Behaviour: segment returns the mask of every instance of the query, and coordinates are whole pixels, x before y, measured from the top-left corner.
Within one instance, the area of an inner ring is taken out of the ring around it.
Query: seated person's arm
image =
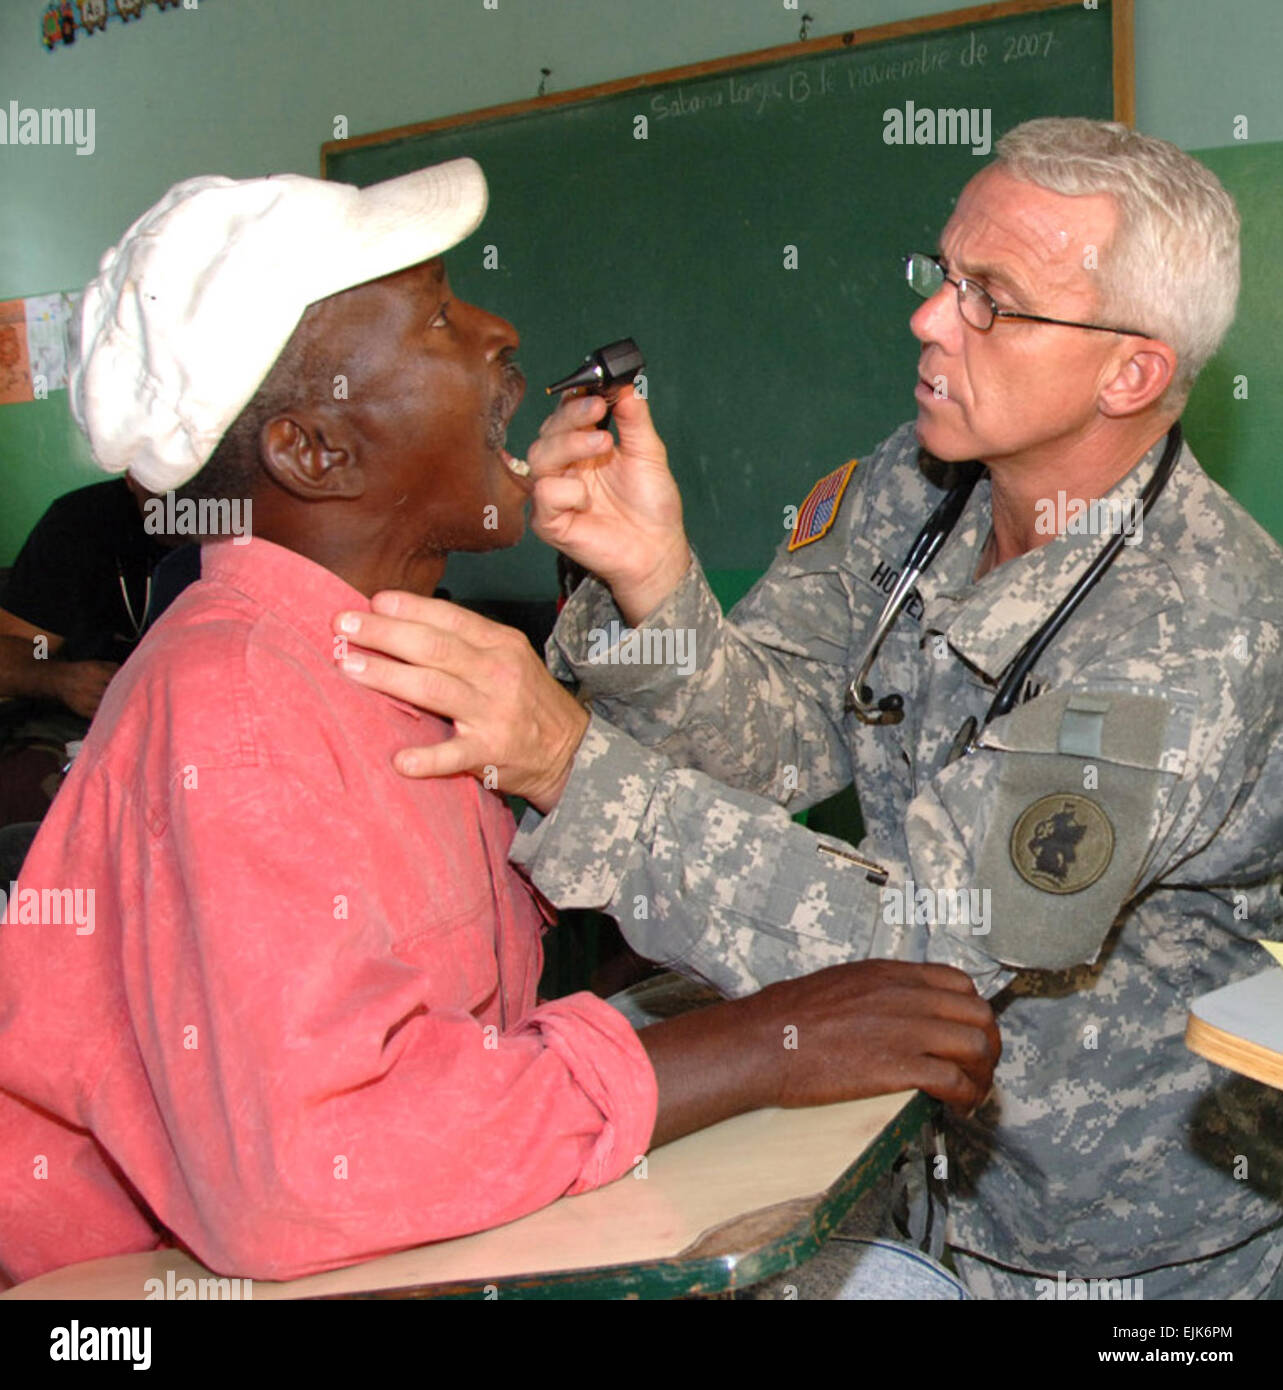
[[[920,1087],[963,1113],[977,1106],[987,1093],[1001,1046],[989,1006],[978,997],[968,976],[952,967],[887,961],[864,961],[832,967],[798,979],[777,982],[746,998],[714,1005],[640,1029],[639,1036],[650,1057],[658,1082],[658,1114],[651,1142],[654,1147],[738,1113],[766,1106],[817,1105]]]
[[[64,637],[32,625],[4,609],[0,609],[0,696],[36,698],[60,702],[76,713],[90,719],[95,713],[108,683],[118,668],[114,663],[99,661],[60,662],[52,659],[63,645]],[[43,655],[37,655],[36,638],[46,638]]]
[[[318,758],[277,765],[279,740],[263,739],[259,766],[236,765],[234,728],[226,767],[207,756],[190,765],[191,731],[148,748],[174,775],[147,780],[169,790],[146,806],[127,765],[108,768],[110,749],[66,786],[24,866],[23,885],[40,888],[72,883],[95,890],[96,926],[88,936],[70,937],[75,983],[43,1012],[44,1027],[88,1037],[112,1015],[100,981],[119,978],[138,1066],[111,1066],[88,1044],[79,1085],[93,1113],[135,1117],[103,1139],[142,1197],[176,1236],[211,1267],[257,1278],[289,1278],[497,1225],[624,1173],[646,1148],[654,1116],[654,1081],[636,1034],[616,1009],[583,994],[506,1018],[496,999],[493,886],[484,877],[444,890],[440,848],[411,837],[372,859],[370,833]],[[138,718],[163,731],[171,722],[143,691],[134,691]],[[70,825],[76,826],[76,857],[66,846]]]

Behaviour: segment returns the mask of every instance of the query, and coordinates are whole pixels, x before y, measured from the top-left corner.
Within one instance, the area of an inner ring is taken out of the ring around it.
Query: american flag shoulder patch
[[[859,461],[853,459],[817,482],[799,509],[795,526],[787,548],[791,552],[824,536],[833,525],[844,491]]]

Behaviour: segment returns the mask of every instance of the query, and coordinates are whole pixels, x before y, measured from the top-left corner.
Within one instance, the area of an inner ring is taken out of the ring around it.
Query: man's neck
[[[368,598],[383,590],[399,589],[430,598],[439,586],[445,567],[446,559],[444,555],[416,556],[390,562],[387,557],[360,555],[344,551],[324,559],[312,556]]]
[[[1148,416],[1133,422],[1107,421],[1071,440],[1060,440],[1033,453],[987,462],[990,474],[993,527],[976,572],[976,580],[1007,561],[1056,539],[1058,531],[1038,524],[1063,491],[1067,508],[1105,496],[1170,428],[1172,418]]]
[[[301,524],[296,513],[286,513],[266,505],[260,506],[256,499],[254,511],[255,534],[294,551],[335,574],[368,598],[383,589],[401,589],[430,598],[439,585],[446,566],[446,554],[422,549],[415,551],[374,531],[364,531],[352,524],[345,528],[322,525],[320,516],[304,511]]]

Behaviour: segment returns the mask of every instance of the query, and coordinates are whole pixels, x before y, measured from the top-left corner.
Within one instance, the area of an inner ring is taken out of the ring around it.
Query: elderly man
[[[1283,1108],[1276,1094],[1190,1056],[1181,1039],[1190,998],[1260,968],[1252,937],[1277,937],[1283,831],[1283,559],[1274,543],[1200,468],[1175,427],[1191,385],[1232,321],[1238,286],[1238,213],[1213,175],[1172,146],[1109,123],[1053,119],[1017,127],[962,193],[934,254],[908,257],[908,282],[924,299],[909,324],[920,343],[916,421],[817,485],[767,576],[725,620],[684,540],[679,499],[645,404],[628,394],[617,404],[618,445],[594,427],[605,407],[596,398],[564,402],[531,450],[537,531],[597,575],[568,604],[550,647],[552,670],[592,697],[592,718],[538,744],[492,725],[479,670],[438,605],[376,596],[364,642],[402,661],[374,659],[355,678],[461,718],[454,741],[405,756],[418,775],[471,769],[500,746],[513,775],[561,777],[540,746],[576,749],[555,811],[522,827],[513,856],[555,902],[612,910],[634,948],[736,994],[819,963],[873,954],[952,962],[1002,996],[1005,1058],[992,1099],[974,1118],[949,1124],[951,1244],[972,1290],[997,1297],[1047,1297],[1071,1278],[1132,1280],[1131,1297],[1249,1297],[1283,1293]],[[801,809],[855,779],[868,835],[846,858],[797,826],[781,832],[758,797]],[[624,623],[694,632],[696,672],[611,662],[598,635]],[[935,509],[935,551],[910,570],[915,535]],[[878,642],[886,589],[905,573],[899,606]],[[642,896],[665,909],[635,920],[629,904]]]
[[[919,1086],[964,1109],[983,1099],[999,1049],[990,1011],[963,973],[892,962],[849,964],[635,1033],[619,1012],[588,993],[536,1005],[544,911],[534,890],[506,863],[514,826],[500,795],[468,777],[409,783],[390,766],[398,746],[447,738],[443,722],[353,684],[337,670],[348,644],[329,632],[335,610],[361,612],[380,587],[432,594],[450,549],[486,550],[520,538],[530,485],[510,469],[504,433],[524,389],[511,325],[453,297],[440,256],[482,220],[487,192],[478,166],[464,159],[362,190],[289,176],[240,182],[204,177],[178,185],[129,231],[88,289],[71,400],[100,464],[186,502],[237,499],[251,507],[255,534],[206,545],[202,581],[185,591],[111,683],[85,746],[29,854],[0,930],[0,1284],[76,1261],[177,1241],[222,1273],[285,1279],[498,1224],[622,1175],[649,1146],[756,1106],[810,1104]],[[561,788],[537,776],[512,783],[546,810]],[[780,1046],[788,1024],[799,1028],[800,1050]],[[496,628],[507,656],[522,637]]]

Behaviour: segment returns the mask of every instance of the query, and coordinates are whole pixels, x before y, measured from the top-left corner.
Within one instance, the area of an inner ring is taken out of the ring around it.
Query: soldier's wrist
[[[632,627],[638,626],[667,600],[680,585],[690,566],[692,555],[684,534],[682,532],[655,565],[641,576],[611,579],[610,586],[613,598],[625,622]]]

